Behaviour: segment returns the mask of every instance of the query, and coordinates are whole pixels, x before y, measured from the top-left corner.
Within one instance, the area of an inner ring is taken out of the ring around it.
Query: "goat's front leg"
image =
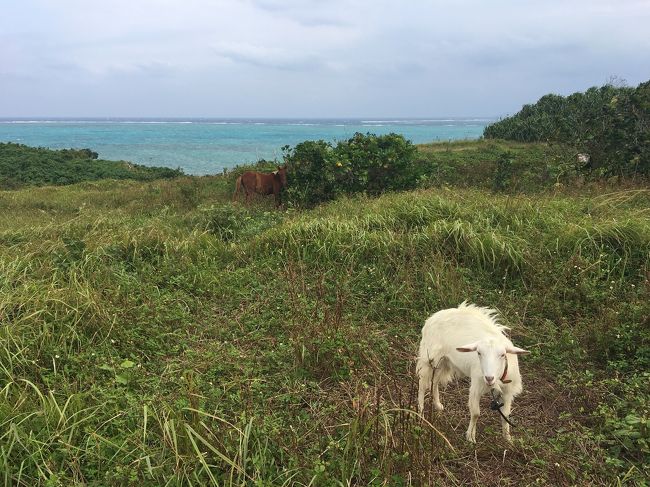
[[[501,409],[503,415],[507,418],[509,418],[513,397],[510,395],[502,395],[504,405]],[[510,433],[510,426],[508,422],[501,416],[501,421],[503,438],[510,443],[512,441]]]
[[[482,385],[479,380],[472,379],[470,387],[468,404],[471,416],[469,425],[466,434],[466,438],[468,442],[476,443],[476,427],[480,412],[480,399],[482,392]]]

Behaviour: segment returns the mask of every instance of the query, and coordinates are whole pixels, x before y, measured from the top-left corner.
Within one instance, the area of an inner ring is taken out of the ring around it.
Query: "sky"
[[[275,117],[300,118],[351,117],[494,117],[513,113],[547,93],[568,94],[618,78],[633,86],[650,78],[650,0],[205,0],[0,0],[0,117]]]

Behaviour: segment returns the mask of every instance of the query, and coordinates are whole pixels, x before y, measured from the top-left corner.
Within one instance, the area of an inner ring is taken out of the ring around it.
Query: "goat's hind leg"
[[[424,410],[425,395],[431,385],[433,374],[433,369],[428,360],[419,358],[417,362],[417,373],[419,377],[418,400],[418,410],[421,415]]]
[[[433,372],[432,387],[432,400],[434,408],[438,411],[443,411],[444,407],[440,401],[439,392],[439,385],[441,381],[445,384],[448,380],[447,376],[448,374],[445,361],[445,356],[438,363],[438,365],[434,368]]]

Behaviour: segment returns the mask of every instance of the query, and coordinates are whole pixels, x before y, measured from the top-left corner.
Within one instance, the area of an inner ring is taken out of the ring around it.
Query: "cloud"
[[[574,41],[551,40],[511,39],[498,42],[484,42],[467,46],[462,49],[464,62],[477,67],[486,67],[490,69],[501,69],[529,63],[535,63],[547,69],[549,60],[557,60],[561,58],[576,60],[590,48]]]
[[[303,71],[307,70],[312,71],[324,67],[324,64],[315,56],[308,53],[302,53],[285,49],[242,43],[221,43],[212,47],[215,53],[219,56],[238,64],[244,64],[260,68],[268,68],[280,70],[295,71]]]
[[[344,16],[347,11],[346,7],[337,8],[337,6],[341,6],[341,2],[334,0],[330,2],[325,2],[318,0],[250,0],[251,5],[258,9],[274,14],[276,16],[281,16],[306,27],[345,28],[352,25]]]
[[[382,116],[491,115],[510,112],[548,92],[569,93],[603,82],[611,75],[620,75],[633,85],[650,78],[650,38],[646,33],[650,15],[647,1],[566,0],[503,0],[491,3],[478,0],[447,0],[404,2],[388,0],[114,0],[105,3],[82,0],[24,0],[7,4],[0,19],[0,50],[2,87],[0,101],[3,113],[19,116],[30,107],[38,113],[56,115],[62,107],[78,114],[75,108],[100,116],[109,110],[116,115],[151,116],[363,116],[377,114]]]
[[[168,63],[152,61],[152,62],[121,63],[109,65],[100,73],[93,73],[102,76],[128,78],[154,78],[158,80],[171,77],[178,73],[179,68]]]

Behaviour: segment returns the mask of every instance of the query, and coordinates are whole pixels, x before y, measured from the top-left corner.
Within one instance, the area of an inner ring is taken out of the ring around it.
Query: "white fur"
[[[507,418],[510,413],[513,398],[523,390],[517,355],[528,352],[514,346],[504,333],[508,328],[498,323],[495,310],[480,307],[464,302],[457,307],[439,311],[427,319],[422,329],[422,336],[417,364],[417,373],[419,377],[418,408],[421,414],[424,409],[425,394],[431,389],[434,408],[440,411],[444,409],[439,397],[439,384],[444,385],[456,377],[470,377],[469,406],[471,417],[465,438],[471,442],[475,442],[476,434],[476,425],[480,411],[480,397],[492,389],[501,394],[503,403],[502,411]],[[503,437],[510,442],[509,424],[501,418]],[[507,377],[508,383],[501,382],[507,359],[508,366]]]

